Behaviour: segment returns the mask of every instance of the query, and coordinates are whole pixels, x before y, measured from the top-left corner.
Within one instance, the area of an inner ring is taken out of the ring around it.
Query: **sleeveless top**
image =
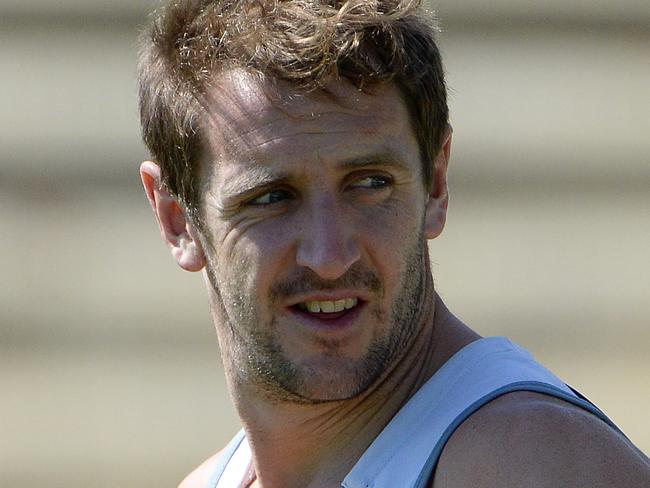
[[[461,423],[484,405],[502,395],[516,391],[536,392],[560,399],[589,411],[616,430],[621,432],[600,410],[579,393],[568,386],[534,360],[530,353],[503,337],[482,338],[467,345],[450,358],[397,413],[364,453],[342,483],[342,488],[425,488],[430,480],[445,444]],[[251,451],[243,430],[237,434],[224,451],[207,488],[239,488],[251,462]]]

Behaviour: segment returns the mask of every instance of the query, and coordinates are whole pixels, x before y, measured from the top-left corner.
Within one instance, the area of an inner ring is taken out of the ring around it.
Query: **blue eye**
[[[250,205],[259,205],[257,206],[269,205],[291,199],[294,197],[289,191],[283,190],[274,190],[266,193],[250,201]]]
[[[389,186],[392,181],[390,177],[381,175],[372,175],[358,180],[351,185],[352,188],[357,188],[380,189]]]

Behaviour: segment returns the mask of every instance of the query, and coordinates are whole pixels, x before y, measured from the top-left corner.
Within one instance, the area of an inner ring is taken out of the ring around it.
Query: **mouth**
[[[355,297],[348,297],[335,300],[309,300],[298,303],[289,307],[294,311],[304,316],[315,319],[326,320],[331,320],[340,319],[347,316],[357,315],[355,314],[363,305],[363,301]]]

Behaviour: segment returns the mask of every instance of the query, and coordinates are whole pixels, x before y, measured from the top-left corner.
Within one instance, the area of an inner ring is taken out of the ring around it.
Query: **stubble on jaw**
[[[233,275],[223,280],[231,286],[221,286],[218,277],[227,275],[215,265],[213,249],[208,245],[206,273],[215,299],[212,304],[214,317],[223,323],[216,325],[227,330],[227,343],[221,343],[223,358],[236,384],[252,387],[274,401],[313,404],[354,398],[365,391],[385,373],[399,362],[411,345],[419,327],[421,305],[424,299],[426,274],[425,241],[421,231],[405,260],[398,294],[394,299],[388,314],[377,307],[371,311],[376,321],[387,323],[388,331],[378,329],[363,357],[351,364],[341,353],[336,342],[323,339],[319,342],[324,359],[336,365],[337,375],[324,368],[315,368],[295,363],[288,358],[273,333],[277,328],[277,318],[266,324],[261,323],[255,297],[251,291],[255,289],[249,281],[254,276],[252,263],[240,259]],[[384,294],[381,281],[375,273],[358,265],[354,265],[339,280],[323,281],[311,271],[303,268],[271,288],[269,304],[276,304],[282,299],[313,290],[360,289],[370,291],[372,296],[378,299]]]

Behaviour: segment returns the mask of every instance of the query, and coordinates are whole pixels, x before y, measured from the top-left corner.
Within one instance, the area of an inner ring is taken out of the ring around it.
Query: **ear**
[[[425,221],[425,234],[427,239],[433,239],[437,237],[441,234],[445,224],[448,205],[448,200],[447,173],[450,156],[452,136],[452,129],[450,125],[446,126],[443,136],[443,143],[434,161],[433,174],[431,188],[430,192],[427,197]]]
[[[198,232],[186,216],[177,199],[166,190],[162,184],[160,168],[155,162],[145,161],[140,165],[140,174],[146,194],[155,215],[161,231],[161,236],[171,250],[172,255],[180,267],[188,271],[196,272],[202,270],[206,262],[204,251],[200,243]]]

